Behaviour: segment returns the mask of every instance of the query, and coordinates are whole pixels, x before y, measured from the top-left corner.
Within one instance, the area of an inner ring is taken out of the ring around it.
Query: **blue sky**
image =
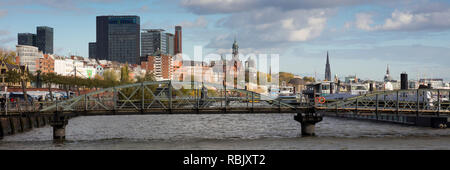
[[[332,73],[342,77],[356,74],[359,78],[381,80],[385,74],[386,64],[390,65],[393,77],[398,79],[401,72],[408,72],[410,79],[423,78],[443,78],[450,81],[450,2],[446,0],[399,0],[395,1],[385,0],[372,1],[368,0],[316,0],[312,1],[288,0],[126,0],[0,0],[0,47],[14,50],[17,43],[17,33],[26,32],[34,33],[37,26],[46,25],[54,28],[54,45],[55,53],[62,55],[74,54],[84,56],[88,55],[88,42],[95,42],[95,17],[99,15],[117,15],[128,14],[141,16],[141,28],[162,28],[173,33],[175,25],[183,25],[183,52],[193,57],[194,46],[199,45],[205,47],[204,52],[229,53],[235,35],[243,54],[254,53],[278,53],[280,57],[280,70],[291,72],[301,75],[313,76],[316,72],[319,79],[323,79],[326,53],[329,50]]]

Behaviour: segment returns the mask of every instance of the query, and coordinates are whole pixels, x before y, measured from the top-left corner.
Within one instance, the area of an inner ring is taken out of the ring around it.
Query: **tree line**
[[[52,87],[57,87],[58,89],[62,89],[66,91],[67,96],[69,96],[69,91],[75,91],[80,96],[80,89],[93,89],[98,90],[98,88],[107,88],[120,85],[148,81],[155,81],[154,75],[150,72],[148,72],[144,75],[138,76],[134,79],[129,78],[129,70],[127,64],[121,68],[120,75],[120,79],[113,70],[108,70],[104,71],[103,76],[97,75],[93,78],[86,78],[71,76],[67,76],[59,75],[53,72],[44,73],[38,69],[35,74],[30,73],[23,70],[19,71],[15,70],[10,70],[6,71],[5,76],[5,81],[8,83],[21,83],[22,92],[23,92],[25,101],[28,101],[28,96],[26,92],[26,86],[27,82],[33,82],[35,85],[35,87],[41,88],[45,85],[49,92],[50,98],[53,102],[53,96]]]

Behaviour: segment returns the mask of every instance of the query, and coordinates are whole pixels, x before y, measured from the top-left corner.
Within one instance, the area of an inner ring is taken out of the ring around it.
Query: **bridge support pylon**
[[[316,113],[315,110],[316,109],[310,109],[306,112],[308,113],[298,113],[296,114],[298,115],[294,116],[294,120],[298,121],[301,125],[301,132],[302,136],[315,136],[315,124],[323,120],[323,119],[322,115]]]
[[[65,128],[68,123],[68,119],[63,116],[60,116],[56,113],[53,119],[50,123],[50,124],[53,128],[53,138],[54,142],[63,142],[65,139]]]

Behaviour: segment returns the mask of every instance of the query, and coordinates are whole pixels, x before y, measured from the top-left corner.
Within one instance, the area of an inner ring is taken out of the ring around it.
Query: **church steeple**
[[[390,75],[389,64],[387,66],[386,75],[384,77],[384,81],[387,82],[391,81],[392,79]]]
[[[389,63],[387,66],[386,74],[389,75],[390,75],[389,67]]]
[[[234,58],[238,57],[239,51],[238,53],[239,48],[238,44],[236,40],[236,36],[235,36],[233,45],[232,46],[232,50],[233,52],[232,53]]]
[[[327,52],[327,58],[326,62],[325,75],[325,81],[329,81],[333,80],[331,78],[331,70],[330,66],[329,57],[328,50]]]

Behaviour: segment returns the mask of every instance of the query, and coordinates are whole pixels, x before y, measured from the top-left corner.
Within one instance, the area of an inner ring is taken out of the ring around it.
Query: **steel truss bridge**
[[[302,134],[314,134],[314,124],[321,121],[323,116],[330,116],[379,121],[442,128],[446,128],[449,123],[450,107],[450,90],[430,89],[385,91],[381,91],[345,99],[331,100],[322,103],[316,103],[314,99],[293,104],[282,99],[267,96],[243,89],[228,88],[222,85],[206,83],[190,82],[157,81],[123,85],[99,90],[66,100],[56,101],[50,105],[42,106],[40,110],[33,112],[42,115],[46,115],[51,118],[51,124],[54,130],[54,139],[65,139],[65,127],[70,117],[79,116],[122,115],[177,114],[229,114],[252,113],[256,114],[297,113],[294,119],[300,122],[302,127]]]
[[[139,114],[194,113],[297,113],[313,108],[318,111],[323,111],[331,113],[340,114],[370,115],[377,116],[384,114],[407,115],[449,116],[450,111],[450,102],[449,100],[450,90],[434,89],[405,90],[389,91],[381,91],[345,99],[340,100],[328,101],[322,104],[311,101],[304,101],[294,105],[281,99],[271,97],[242,89],[238,89],[228,88],[221,85],[207,83],[191,82],[158,81],[156,82],[147,82],[124,85],[103,89],[76,97],[68,100],[60,101],[55,101],[54,104],[40,110],[41,113],[52,113],[56,111],[64,113],[76,113],[84,116],[99,115]]]
[[[307,100],[294,105],[284,100],[267,96],[242,89],[228,88],[222,85],[206,83],[190,82],[156,81],[158,82],[145,82],[125,85],[103,89],[67,100],[58,102],[41,110],[41,113],[51,113],[58,112],[62,114],[84,116],[107,115],[152,114],[216,114],[239,113],[321,113],[321,115],[393,122],[407,124],[420,124],[424,126],[446,126],[450,112],[450,103],[449,98],[450,90],[434,89],[403,90],[391,91],[381,91],[345,99],[340,100],[328,101],[322,104]],[[435,118],[439,118],[438,123],[433,122]]]

